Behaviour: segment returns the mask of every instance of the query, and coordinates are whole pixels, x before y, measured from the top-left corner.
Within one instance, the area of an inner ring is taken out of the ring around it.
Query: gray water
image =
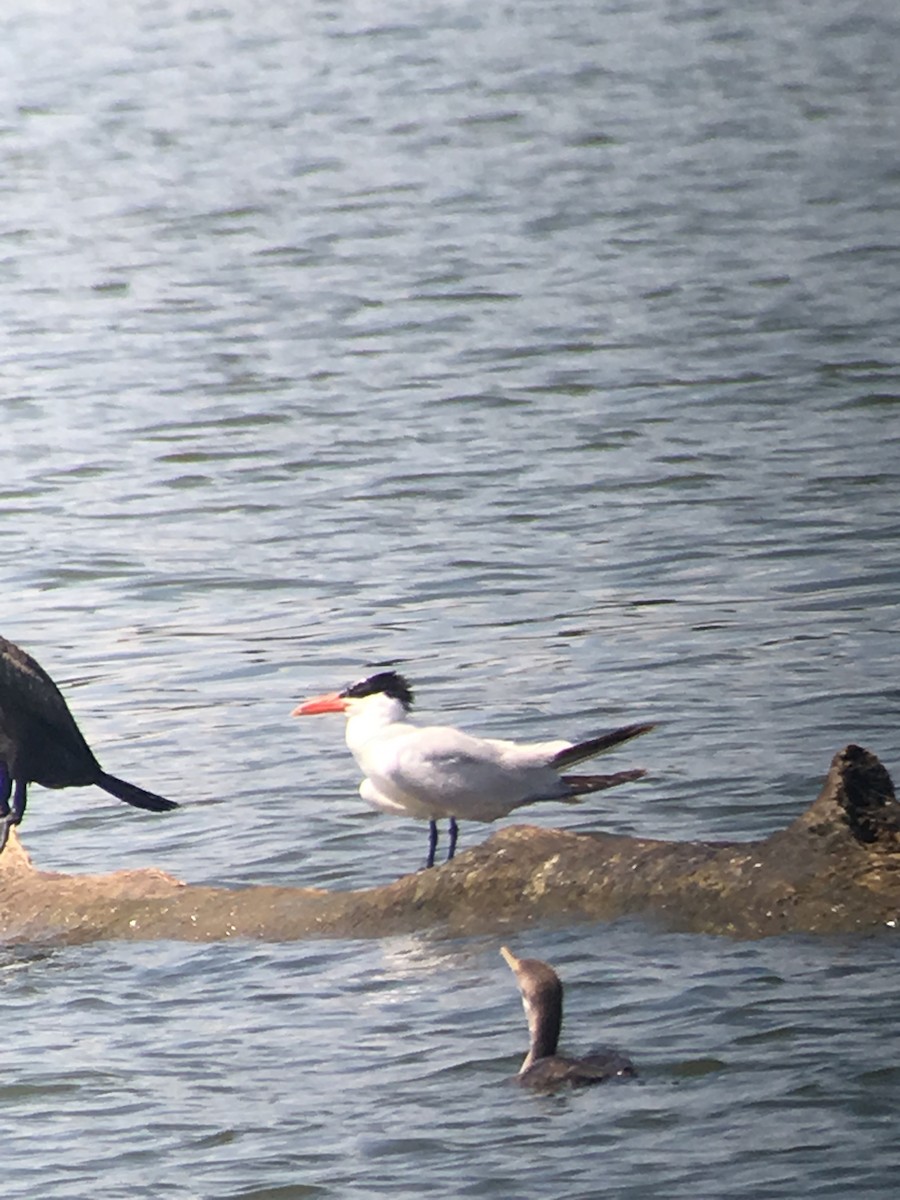
[[[374,663],[397,662],[417,685],[419,713],[499,737],[577,736],[624,721],[658,719],[660,729],[606,761],[649,768],[647,781],[574,808],[547,806],[525,815],[542,824],[677,838],[758,838],[786,823],[814,798],[833,752],[856,740],[897,770],[898,420],[898,112],[894,2],[671,6],[661,0],[415,4],[7,1],[0,16],[0,544],[3,630],[53,673],[107,769],[185,802],[172,816],[142,816],[98,792],[33,792],[22,836],[40,866],[67,871],[156,864],[194,882],[370,886],[421,865],[425,828],[366,810],[338,718],[289,719],[297,699],[350,682]],[[300,1196],[701,1197],[895,1196],[899,1068],[895,1027],[896,935],[736,943],[625,924],[530,931],[513,948],[552,960],[568,983],[567,1044],[613,1043],[637,1061],[639,1081],[546,1100],[508,1086],[526,1042],[518,996],[495,939],[394,938],[368,943],[22,946],[0,950],[0,996],[6,1029],[0,1111],[3,1199],[293,1200]],[[490,831],[463,825],[463,849]]]

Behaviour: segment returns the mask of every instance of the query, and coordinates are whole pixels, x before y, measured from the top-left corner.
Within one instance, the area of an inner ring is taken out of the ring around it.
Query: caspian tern
[[[550,799],[576,803],[578,796],[638,779],[646,773],[639,768],[606,775],[562,775],[561,770],[653,729],[653,724],[629,725],[575,744],[562,740],[526,743],[476,737],[447,726],[416,726],[407,719],[414,697],[408,682],[395,671],[383,671],[337,692],[316,696],[295,707],[292,716],[339,712],[346,714],[346,742],[365,777],[358,791],[364,800],[381,811],[430,821],[427,867],[434,866],[438,819],[449,818],[448,862],[454,855],[458,833],[457,820],[491,822],[522,806]]]
[[[149,811],[162,812],[178,807],[176,803],[104,772],[82,735],[57,685],[33,658],[12,642],[0,636],[0,853],[5,846],[11,826],[20,824],[25,812],[28,782],[34,782],[53,788],[95,785],[129,804]]]

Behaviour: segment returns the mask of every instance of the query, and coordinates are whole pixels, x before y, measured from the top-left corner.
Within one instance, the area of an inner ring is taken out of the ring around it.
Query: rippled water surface
[[[167,818],[143,817],[97,792],[32,792],[23,838],[40,865],[66,871],[154,863],[195,882],[372,885],[420,865],[425,828],[365,810],[338,718],[290,721],[296,699],[349,682],[373,663],[398,662],[416,683],[421,714],[501,737],[579,736],[624,720],[657,719],[661,727],[608,762],[649,768],[647,781],[581,806],[529,811],[543,824],[678,838],[757,838],[784,824],[814,797],[834,751],[855,740],[898,767],[898,146],[895,4],[668,5],[660,1],[441,4],[7,2],[0,17],[0,540],[3,634],[27,647],[58,680],[106,768],[185,802]],[[20,947],[0,951],[0,994],[7,1030],[0,1098],[4,1197],[292,1200],[300,1196],[441,1195],[667,1197],[894,1196],[898,1086],[895,935],[853,940],[778,939],[747,945],[623,925],[535,931],[515,948],[552,959],[569,983],[569,1042],[614,1041],[636,1058],[640,1081],[548,1101],[508,1087],[526,1037],[514,984],[491,939],[275,945]],[[462,847],[488,832],[464,825]]]

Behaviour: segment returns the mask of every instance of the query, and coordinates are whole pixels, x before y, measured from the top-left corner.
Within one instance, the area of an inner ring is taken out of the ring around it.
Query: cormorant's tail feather
[[[563,781],[572,788],[571,796],[564,798],[569,802],[577,803],[581,795],[608,789],[617,785],[637,780],[646,775],[646,771],[642,769],[632,769],[605,775],[569,775],[563,776]]]
[[[170,810],[178,807],[177,803],[106,773],[102,771],[95,782],[100,787],[117,798],[135,807],[154,812],[161,812]]]
[[[624,726],[604,734],[587,739],[560,751],[551,761],[551,765],[558,768],[566,768],[603,752],[655,728],[654,723],[642,723]]]

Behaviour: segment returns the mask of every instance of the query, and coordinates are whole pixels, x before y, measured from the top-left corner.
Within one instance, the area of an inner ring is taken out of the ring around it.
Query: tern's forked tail
[[[615,786],[642,778],[647,772],[642,769],[632,769],[605,775],[566,775],[562,777],[564,782],[571,788],[570,796],[564,798],[567,802],[578,803],[581,795],[608,789]]]

